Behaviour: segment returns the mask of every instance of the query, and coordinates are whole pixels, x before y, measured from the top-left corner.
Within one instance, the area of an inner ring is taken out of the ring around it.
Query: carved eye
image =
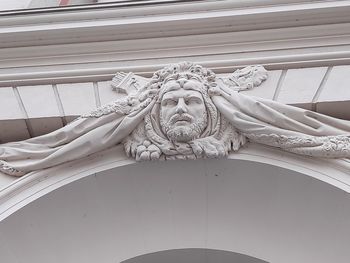
[[[185,101],[186,104],[189,105],[197,104],[201,104],[202,102],[199,98],[193,97],[189,97],[191,98],[187,98]]]
[[[166,99],[164,100],[163,100],[161,104],[163,105],[161,106],[175,106],[177,105],[177,101],[173,99]]]

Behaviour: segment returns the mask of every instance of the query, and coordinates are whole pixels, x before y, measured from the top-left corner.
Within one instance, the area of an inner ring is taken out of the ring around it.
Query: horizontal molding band
[[[98,11],[100,9],[108,10],[112,9],[133,8],[136,6],[141,6],[144,8],[148,6],[176,4],[172,6],[172,11],[184,11],[183,5],[187,3],[185,10],[191,11],[191,6],[196,10],[202,10],[214,5],[217,7],[226,8],[241,8],[261,6],[276,5],[276,0],[239,0],[241,1],[222,0],[218,3],[214,1],[209,0],[137,0],[139,1],[131,0],[128,1],[118,2],[119,1],[92,4],[74,5],[55,7],[35,8],[30,9],[10,10],[0,11],[0,15],[10,17],[17,15],[27,15],[48,13],[52,16],[54,16],[64,12],[80,12],[85,11],[85,13]],[[279,0],[277,4],[300,4],[307,3],[310,1],[304,0]],[[188,2],[195,2],[195,4],[190,3]]]
[[[106,41],[129,39],[135,39],[196,34],[201,34],[264,29],[339,23],[350,22],[350,0],[343,1],[320,1],[298,4],[287,4],[249,7],[245,6],[240,8],[223,8],[214,9],[215,5],[210,1],[205,1],[206,5],[211,2],[211,9],[201,10],[193,8],[191,12],[186,11],[185,7],[191,4],[185,4],[179,9],[171,10],[175,6],[170,4],[164,7],[161,14],[150,14],[158,6],[153,6],[149,11],[149,15],[133,15],[124,10],[116,10],[116,12],[125,12],[121,15],[107,16],[100,17],[100,12],[96,17],[93,12],[88,19],[78,13],[62,13],[56,19],[48,15],[39,18],[28,16],[0,19],[2,25],[0,29],[1,47],[6,47],[71,43]]]
[[[143,7],[127,6],[119,9],[115,6],[90,8],[75,10],[75,7],[68,12],[47,13],[42,12],[40,16],[29,13],[25,15],[11,15],[0,17],[0,47],[0,86],[32,85],[43,84],[107,80],[111,79],[117,71],[131,71],[147,76],[167,64],[185,60],[196,62],[213,69],[219,73],[231,72],[233,69],[253,64],[263,64],[269,69],[284,69],[302,67],[332,66],[350,64],[350,0],[338,1],[309,1],[295,0],[265,1],[247,0],[238,2],[225,0],[221,1],[176,2],[171,1],[163,5],[157,5],[156,1],[151,5]]]
[[[34,66],[42,66],[60,64],[88,63],[97,62],[140,59],[150,58],[186,56],[223,54],[264,51],[283,50],[302,48],[327,47],[332,46],[334,52],[346,45],[350,45],[350,23],[343,24],[302,27],[281,29],[259,30],[243,32],[221,33],[160,38],[86,43],[42,46],[35,46],[11,48],[4,48],[0,49],[1,64],[3,68]]]
[[[87,13],[78,11],[42,14],[38,17],[31,14],[0,17],[0,36],[2,48],[0,50],[0,86],[30,85],[108,80],[118,71],[131,71],[147,76],[167,64],[185,60],[202,64],[220,73],[230,72],[234,69],[253,64],[262,64],[269,69],[285,69],[301,67],[311,67],[347,65],[350,61],[350,1],[304,1],[300,0],[262,1],[250,0],[235,2],[237,1],[200,1],[195,3],[187,2],[182,4],[152,5],[146,7],[102,8],[87,9]]]
[[[187,60],[200,64],[213,70],[218,73],[223,73],[232,72],[233,69],[241,68],[245,66],[259,64],[264,65],[268,70],[281,69],[287,69],[305,67],[315,67],[326,66],[345,65],[350,64],[350,51],[304,54],[300,54],[296,53],[291,55],[261,56],[236,59],[227,59],[217,60],[208,56],[204,59],[199,57],[179,58],[168,58],[153,60],[132,61],[134,65],[126,66],[120,65],[108,67],[100,67],[96,64],[92,63],[84,66],[89,68],[73,69],[79,65],[72,65],[72,68],[67,69],[67,65],[61,65],[59,70],[48,70],[48,66],[45,71],[41,69],[31,70],[31,72],[3,74],[0,75],[0,87],[4,87],[22,85],[51,84],[92,81],[111,80],[115,73],[120,71],[125,72],[133,72],[148,77],[157,70],[171,63]]]

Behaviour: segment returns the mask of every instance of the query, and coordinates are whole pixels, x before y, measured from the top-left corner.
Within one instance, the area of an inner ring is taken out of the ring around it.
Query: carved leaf
[[[250,90],[251,89],[258,86],[264,81],[268,78],[268,74],[266,70],[263,66],[259,65],[255,65],[253,66],[249,66],[242,69],[239,69],[233,72],[232,74],[225,78],[222,78],[223,82],[231,88],[236,91]]]

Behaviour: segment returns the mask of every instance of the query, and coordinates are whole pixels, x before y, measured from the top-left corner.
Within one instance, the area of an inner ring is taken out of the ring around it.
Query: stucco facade
[[[350,257],[348,249],[350,225],[350,163],[348,159],[329,160],[300,156],[257,144],[250,144],[226,159],[143,163],[137,163],[126,156],[119,145],[79,160],[29,174],[20,178],[0,174],[0,262],[133,262],[133,258],[150,253],[179,249],[199,249],[232,252],[232,260],[238,260],[241,254],[251,257],[247,262],[333,262],[348,262]],[[146,77],[167,64],[183,61],[192,61],[211,69],[220,76],[225,76],[240,68],[251,65],[261,64],[269,71],[268,79],[257,88],[241,92],[247,95],[272,100],[350,121],[350,92],[349,88],[350,56],[350,1],[265,0],[261,1],[130,1],[80,6],[2,12],[0,19],[0,143],[26,139],[48,133],[66,125],[78,116],[121,97],[110,84],[116,72],[131,72]],[[175,254],[168,261],[174,260]]]

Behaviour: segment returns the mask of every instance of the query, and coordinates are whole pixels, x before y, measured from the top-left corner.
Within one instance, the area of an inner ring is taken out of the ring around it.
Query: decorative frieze
[[[123,94],[120,99],[83,115],[68,125],[51,133],[23,141],[4,144],[0,146],[1,172],[19,176],[31,171],[47,168],[66,162],[76,160],[122,143],[128,156],[138,161],[209,158],[222,158],[238,150],[247,143],[257,143],[276,147],[289,152],[316,157],[337,158],[350,158],[350,123],[314,112],[286,105],[270,100],[255,98],[244,95],[241,91],[257,87],[267,79],[267,72],[262,66],[250,66],[234,72],[226,77],[219,77],[211,70],[191,62],[182,62],[164,67],[153,74],[149,80],[130,73],[118,73],[112,82],[116,92]]]

